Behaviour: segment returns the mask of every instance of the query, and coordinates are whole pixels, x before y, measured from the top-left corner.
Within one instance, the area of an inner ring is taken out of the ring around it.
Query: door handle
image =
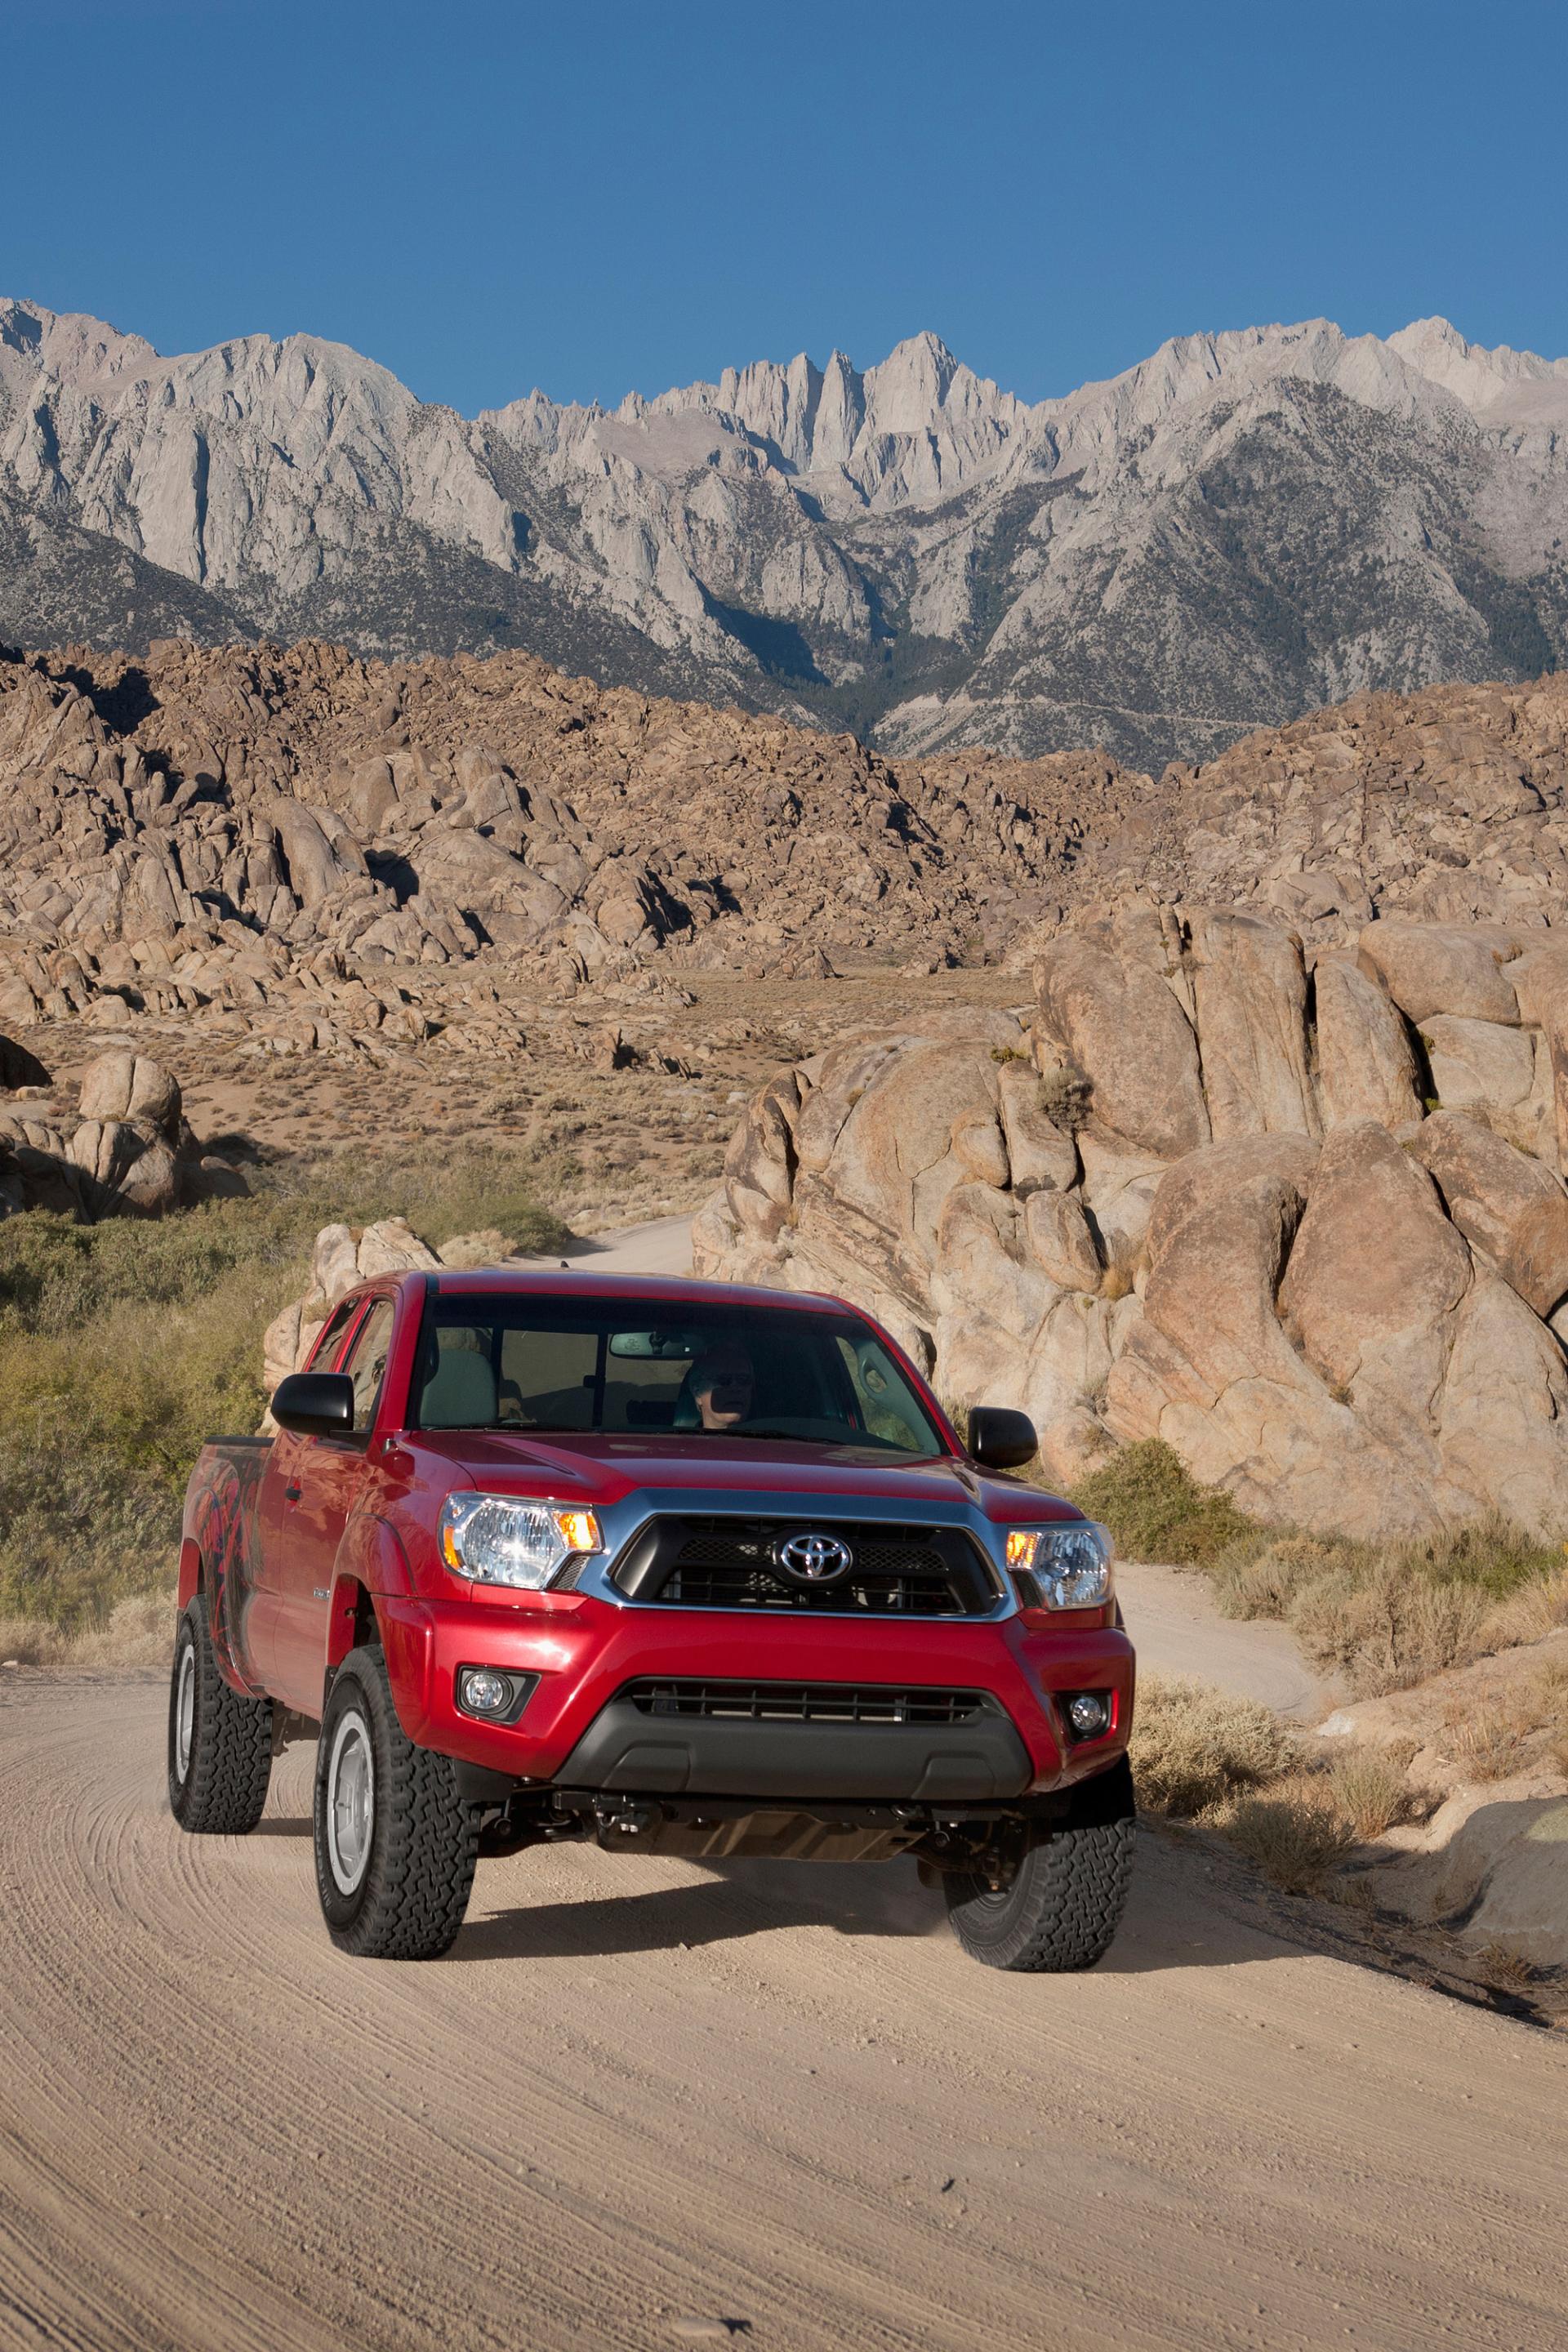
[[[291,1482],[285,1486],[285,1500],[290,1503],[298,1502],[300,1498],[303,1490],[300,1485]]]

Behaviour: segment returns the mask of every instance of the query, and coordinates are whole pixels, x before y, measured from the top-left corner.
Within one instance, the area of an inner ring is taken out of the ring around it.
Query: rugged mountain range
[[[418,399],[384,368],[314,337],[247,338],[173,361],[98,320],[0,302],[0,637],[142,650],[155,637],[325,639],[392,658],[521,646],[602,682],[769,709],[815,725],[853,726],[899,753],[982,744],[1025,757],[1092,742],[1143,767],[1212,756],[1246,733],[1365,688],[1536,675],[1568,656],[1568,362],[1469,345],[1443,320],[1352,339],[1325,321],[1178,339],[1122,376],[1031,406],[977,377],[928,334],[862,373],[843,358],[760,364],[607,412],[530,397],[469,420]]]

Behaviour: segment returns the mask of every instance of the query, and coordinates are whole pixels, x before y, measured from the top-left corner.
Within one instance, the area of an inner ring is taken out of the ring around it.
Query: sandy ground
[[[691,1217],[677,1215],[662,1218],[588,1238],[578,1244],[568,1262],[576,1269],[590,1274],[637,1274],[689,1277],[691,1273]]]
[[[1213,2347],[1561,2347],[1568,2333],[1560,2192],[1568,2156],[1568,2043],[1311,1951],[1255,1908],[1200,1848],[1145,1836],[1130,1920],[1107,1963],[1079,1979],[1005,1978],[966,1961],[912,1871],[662,1864],[565,1848],[482,1864],[468,1924],[447,1961],[422,1968],[347,1962],[331,1949],[316,1910],[307,1818],[310,1751],[284,1758],[262,1828],[247,1841],[184,1838],[162,1799],[163,1690],[151,1684],[30,1677],[0,1685],[0,2343],[100,2352],[342,2352],[342,2347],[659,2347],[705,2334],[784,2348]]]
[[[1342,1694],[1313,1673],[1287,1626],[1270,1622],[1226,1620],[1215,1607],[1209,1580],[1202,1572],[1122,1560],[1116,1570],[1119,1594],[1142,1668],[1164,1675],[1194,1677],[1261,1702],[1282,1715],[1305,1724],[1316,1724],[1329,1712]]]

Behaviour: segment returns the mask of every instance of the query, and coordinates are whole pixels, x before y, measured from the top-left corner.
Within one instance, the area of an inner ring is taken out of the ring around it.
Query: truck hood
[[[1035,1488],[987,1475],[955,1457],[902,1458],[874,1451],[790,1441],[668,1436],[653,1443],[637,1436],[424,1432],[403,1441],[421,1454],[434,1484],[447,1465],[449,1485],[554,1496],[607,1507],[634,1493],[679,1493],[689,1509],[695,1495],[711,1496],[721,1507],[750,1494],[768,1509],[797,1496],[803,1506],[839,1510],[860,1499],[899,1503],[914,1517],[931,1510],[943,1517],[977,1508],[993,1519],[1078,1518],[1072,1507]]]

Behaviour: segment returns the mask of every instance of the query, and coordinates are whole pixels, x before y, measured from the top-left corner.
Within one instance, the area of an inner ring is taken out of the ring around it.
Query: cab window
[[[374,1302],[356,1334],[345,1368],[353,1382],[354,1393],[354,1431],[366,1432],[372,1425],[385,1373],[393,1333],[394,1306],[390,1299],[379,1299]]]
[[[342,1301],[332,1312],[320,1332],[307,1360],[309,1369],[320,1371],[334,1369],[334,1360],[350,1324],[359,1310],[362,1303],[361,1297],[353,1296]]]

